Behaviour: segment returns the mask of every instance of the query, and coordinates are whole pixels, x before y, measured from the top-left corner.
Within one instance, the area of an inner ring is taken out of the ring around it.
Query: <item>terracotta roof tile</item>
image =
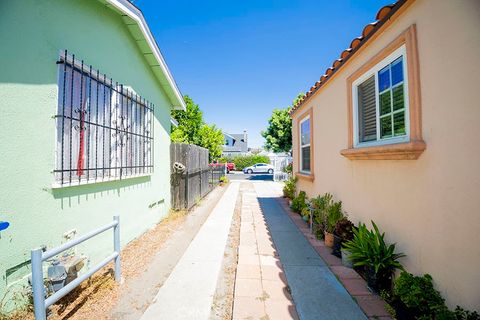
[[[387,5],[383,7],[377,12],[376,19],[378,21],[384,19],[390,12],[398,3],[398,2],[393,4]]]
[[[303,98],[298,101],[296,105],[294,105],[290,112],[291,115],[319,89],[330,77],[333,74],[356,52],[361,45],[379,29],[381,25],[391,17],[407,0],[398,0],[396,3],[382,7],[377,13],[376,17],[376,21],[368,24],[363,28],[361,36],[354,38],[350,44],[350,47],[344,50],[340,55],[340,57],[333,62],[332,67],[327,68],[324,74],[320,78],[310,89]]]

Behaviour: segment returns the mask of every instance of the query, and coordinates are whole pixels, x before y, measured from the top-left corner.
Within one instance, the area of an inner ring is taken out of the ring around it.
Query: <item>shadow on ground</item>
[[[260,181],[273,181],[273,174],[250,174],[236,173],[234,174],[228,174],[227,176],[230,180],[234,181],[237,180],[241,180]]]

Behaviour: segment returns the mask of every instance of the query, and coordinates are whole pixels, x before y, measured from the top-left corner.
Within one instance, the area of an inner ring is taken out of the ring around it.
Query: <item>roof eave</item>
[[[293,117],[296,111],[298,110],[314,95],[335,75],[340,71],[345,64],[353,58],[360,48],[371,42],[373,35],[380,31],[386,22],[391,20],[400,10],[400,8],[406,8],[405,3],[411,4],[416,0],[398,0],[396,3],[384,6],[377,11],[376,21],[366,25],[362,31],[362,35],[353,39],[349,47],[342,52],[339,58],[334,61],[331,67],[327,68],[325,74],[321,76],[319,80],[308,90],[303,98],[297,102],[289,112],[290,117]]]
[[[170,101],[172,108],[179,110],[186,110],[186,106],[181,93],[170,71],[152,34],[140,9],[139,9],[128,0],[98,0],[114,7],[115,9],[135,22],[148,46],[151,52],[141,52],[145,55],[152,54],[155,60],[156,61],[151,61],[147,60],[152,70],[159,80],[160,84],[166,93]],[[130,24],[127,24],[129,30],[133,33]],[[154,62],[156,64],[150,64]]]

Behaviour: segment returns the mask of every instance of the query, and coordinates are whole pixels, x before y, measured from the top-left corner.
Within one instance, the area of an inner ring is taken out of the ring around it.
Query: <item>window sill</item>
[[[419,158],[422,153],[426,148],[426,145],[424,141],[420,140],[421,141],[413,141],[406,143],[402,143],[385,145],[359,148],[353,148],[341,150],[340,154],[351,160],[415,160]]]
[[[295,175],[297,177],[300,179],[309,181],[313,181],[314,179],[314,175],[312,173],[308,174],[299,172],[296,172]]]
[[[66,182],[62,184],[58,182],[54,182],[51,186],[52,189],[58,189],[74,187],[79,186],[83,186],[92,185],[109,182],[117,182],[138,178],[148,177],[152,176],[153,173],[146,173],[144,174],[139,174],[135,175],[125,176],[120,179],[115,177],[99,179],[95,181],[96,180],[89,180],[83,179],[80,181],[75,181],[71,183]]]

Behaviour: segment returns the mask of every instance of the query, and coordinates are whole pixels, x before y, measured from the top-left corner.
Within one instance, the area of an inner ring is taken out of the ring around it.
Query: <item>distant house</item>
[[[408,255],[401,261],[407,270],[416,274],[429,273],[451,307],[457,304],[470,308],[478,308],[480,300],[480,251],[479,247],[480,205],[480,127],[478,123],[480,94],[478,79],[480,73],[479,0],[440,1],[436,0],[402,0],[380,9],[374,22],[365,26],[362,33],[335,60],[299,103],[292,108],[294,173],[298,178],[298,189],[306,192],[310,197],[329,192],[342,201],[351,221],[368,223],[373,220],[385,231],[388,241],[397,243],[398,250]]]
[[[0,134],[1,138],[0,167],[1,194],[0,209],[0,220],[10,222],[10,227],[0,233],[0,297],[7,295],[7,299],[0,299],[2,311],[7,311],[14,306],[13,291],[27,284],[31,249],[43,246],[52,249],[73,236],[83,234],[111,222],[114,215],[120,215],[122,246],[139,236],[166,216],[170,207],[170,115],[172,108],[185,109],[183,99],[140,10],[127,0],[71,1],[6,0],[1,2],[0,55]],[[78,247],[78,254],[85,254],[93,266],[112,251],[112,238],[108,235],[93,238]]]
[[[241,134],[232,134],[224,133],[225,143],[223,149],[222,156],[233,156],[244,155],[248,153],[248,143],[247,132],[245,131]]]

